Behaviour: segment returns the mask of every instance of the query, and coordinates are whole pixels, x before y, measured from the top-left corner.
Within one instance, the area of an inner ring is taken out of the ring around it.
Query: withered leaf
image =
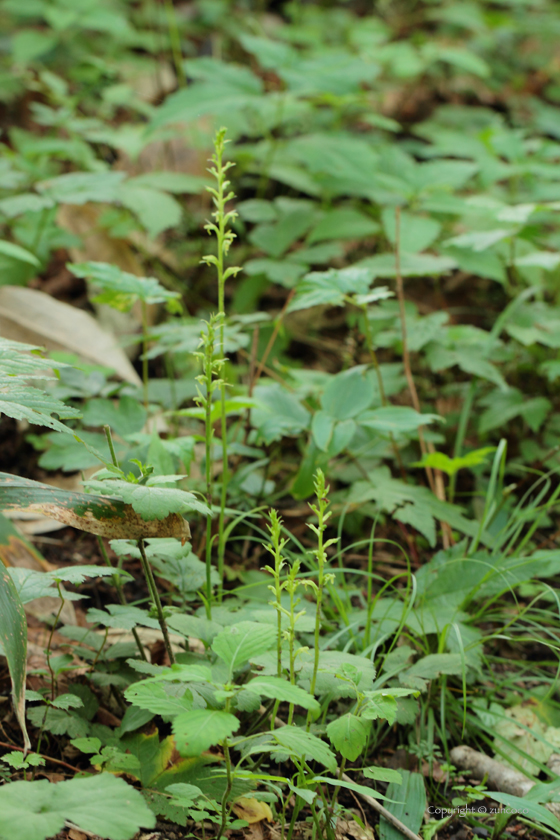
[[[175,538],[185,542],[190,536],[189,524],[178,513],[171,513],[165,519],[144,520],[131,506],[117,499],[104,496],[65,491],[34,481],[5,473],[0,473],[0,509],[21,509],[32,510],[57,520],[69,526],[110,539]]]

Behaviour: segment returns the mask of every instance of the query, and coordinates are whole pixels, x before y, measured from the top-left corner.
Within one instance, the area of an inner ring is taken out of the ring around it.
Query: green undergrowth
[[[557,777],[546,764],[560,748],[558,550],[559,229],[560,71],[555,53],[560,27],[552,0],[398,3],[256,4],[209,0],[189,4],[48,0],[2,0],[0,192],[0,411],[15,454],[0,476],[0,508],[30,507],[97,537],[95,559],[85,567],[58,563],[47,572],[0,566],[0,640],[11,678],[14,713],[7,724],[14,745],[0,757],[0,839],[43,840],[72,824],[109,840],[125,840],[162,817],[183,827],[185,835],[218,839],[247,826],[249,812],[276,823],[283,840],[303,835],[332,840],[357,799],[367,794],[426,840],[454,822],[425,807],[464,809],[461,819],[498,839],[512,819],[557,837],[560,824],[548,804],[559,801]],[[46,322],[26,324],[16,295],[57,288],[63,298],[123,332],[137,370],[102,364]],[[489,754],[538,781],[524,800],[496,792],[504,813],[475,814],[468,808],[487,796],[485,779],[475,786],[453,766],[451,751],[462,743]],[[43,666],[26,692],[24,605],[49,595],[57,598]],[[65,762],[66,779],[53,784],[41,777],[50,759]],[[80,491],[57,490],[48,479],[82,474]],[[102,597],[87,602],[82,583],[103,577]],[[88,626],[67,623],[65,605],[75,600]],[[402,835],[381,816],[378,830],[383,840]],[[1,540],[21,539],[2,516]],[[110,710],[119,725],[99,722],[98,709]],[[405,756],[398,769],[387,764],[396,749]]]

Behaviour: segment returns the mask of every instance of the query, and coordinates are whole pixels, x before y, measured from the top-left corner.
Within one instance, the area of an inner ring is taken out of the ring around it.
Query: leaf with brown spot
[[[145,520],[129,505],[117,499],[98,495],[69,492],[27,479],[0,472],[0,509],[15,508],[36,511],[72,527],[111,539],[167,538],[172,537],[185,542],[190,536],[190,527],[180,514],[172,513],[163,519]]]

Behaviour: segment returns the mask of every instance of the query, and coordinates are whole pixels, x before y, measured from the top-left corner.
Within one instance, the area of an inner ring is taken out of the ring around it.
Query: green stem
[[[46,663],[51,676],[51,700],[55,700],[56,682],[55,675],[50,663],[52,642],[55,630],[65,603],[61,590],[59,581],[57,581],[57,589],[61,603],[53,622],[49,636],[46,652]]]
[[[186,78],[182,63],[181,39],[174,6],[171,0],[165,0],[165,6],[172,54],[179,87],[186,87]]]
[[[172,650],[167,627],[160,598],[152,569],[145,552],[143,539],[139,539],[137,543],[141,556],[141,560],[145,577],[156,611],[161,630],[164,638],[164,643],[169,660],[171,664],[175,664],[175,658]]]
[[[115,467],[119,468],[119,463],[116,454],[112,437],[111,430],[109,425],[104,425],[103,428],[107,441],[109,448],[112,461]]]
[[[121,580],[119,576],[115,574],[112,579],[113,584],[115,587],[120,604],[126,606],[127,604]],[[132,628],[132,634],[141,657],[144,661],[148,661],[136,628]],[[102,537],[98,536],[97,538],[101,553],[107,566],[113,568],[105,546]]]
[[[222,812],[221,819],[221,824],[217,835],[216,840],[221,840],[225,830],[229,810],[227,806],[228,800],[232,790],[233,784],[233,779],[231,759],[227,737],[222,743],[224,754],[226,769],[226,787],[223,794],[221,805]],[[226,703],[226,712],[229,712],[229,697]]]
[[[212,405],[211,400],[212,367],[210,362],[210,370],[207,369],[207,387],[205,411],[205,431],[206,487],[206,496],[208,508],[212,511],[213,495],[212,462],[212,450],[213,430],[211,420]],[[206,610],[207,618],[211,620],[212,614],[212,560],[211,556],[212,550],[212,514],[208,513],[206,520],[206,545],[205,550],[206,572]]]
[[[148,385],[149,381],[148,372],[148,329],[147,306],[146,302],[142,299],[141,304],[142,330],[142,346],[143,350],[142,355],[142,366],[143,394],[144,406],[147,411],[149,402],[148,395]]]

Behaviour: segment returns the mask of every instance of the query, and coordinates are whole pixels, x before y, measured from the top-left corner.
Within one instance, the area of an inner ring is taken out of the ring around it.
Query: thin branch
[[[417,412],[421,414],[421,407],[411,367],[407,336],[404,289],[400,258],[400,207],[395,208],[395,250],[396,272],[396,285],[400,316],[403,348],[403,363],[408,386],[413,406]],[[425,469],[430,489],[440,501],[445,501],[445,489],[441,471],[434,471],[426,465]],[[417,429],[422,456],[426,456],[427,452],[433,453],[435,449],[432,442],[426,444],[422,425]],[[441,521],[444,548],[448,548],[453,541],[450,527],[448,523]]]
[[[56,759],[46,755],[35,753],[42,758],[49,762],[62,766],[70,770],[74,773],[80,772],[77,768],[61,760]],[[26,751],[24,748],[17,746],[11,744],[7,742],[0,741],[0,747],[3,747],[25,753]]]

